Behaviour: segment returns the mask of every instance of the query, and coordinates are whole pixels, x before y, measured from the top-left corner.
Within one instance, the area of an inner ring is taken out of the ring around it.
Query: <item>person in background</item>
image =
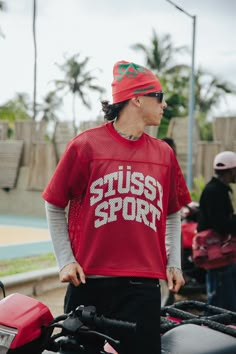
[[[173,138],[168,137],[165,137],[161,139],[166,142],[173,150],[176,156],[177,154],[177,149],[176,144]]]
[[[167,106],[159,79],[148,69],[132,62],[120,61],[114,65],[112,88],[113,104],[103,100],[102,105],[106,124],[84,131],[70,141],[49,183],[42,194],[46,204],[47,219],[60,272],[60,281],[69,283],[65,299],[65,313],[81,305],[95,305],[99,314],[137,323],[136,335],[128,335],[123,342],[122,353],[127,354],[161,354],[160,331],[160,290],[159,279],[167,279],[169,289],[176,293],[184,283],[181,268],[181,239],[180,208],[190,202],[189,193],[178,163],[172,149],[165,143],[148,135],[144,130],[146,126],[159,126],[166,106]],[[68,220],[64,209],[69,205]],[[91,353],[97,352],[92,346]]]
[[[223,235],[228,234],[232,234],[236,235],[236,216],[234,212],[231,199],[232,195],[231,183],[236,183],[236,153],[231,151],[223,151],[216,155],[214,159],[213,166],[215,174],[206,185],[200,197],[200,211],[198,223],[198,231],[212,229]],[[236,263],[231,264],[231,265],[207,271],[206,282],[207,280],[207,290],[208,304],[224,308],[229,310],[236,311]]]

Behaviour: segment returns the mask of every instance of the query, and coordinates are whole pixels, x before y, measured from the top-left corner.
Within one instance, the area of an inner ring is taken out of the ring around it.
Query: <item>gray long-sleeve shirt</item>
[[[58,265],[60,270],[68,264],[76,262],[75,258],[73,254],[70,242],[67,223],[66,212],[64,208],[61,208],[47,202],[45,202],[46,214],[50,233]],[[180,212],[176,212],[167,216],[166,229],[166,249],[168,260],[167,267],[175,267],[181,269],[181,225]]]

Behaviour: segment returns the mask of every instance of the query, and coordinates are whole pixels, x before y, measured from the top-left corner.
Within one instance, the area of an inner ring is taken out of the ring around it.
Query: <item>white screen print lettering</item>
[[[160,220],[163,207],[162,198],[163,200],[163,189],[160,183],[153,177],[149,175],[145,175],[141,172],[136,171],[132,171],[131,166],[124,167],[120,165],[117,171],[107,174],[99,178],[92,183],[90,187],[90,206],[96,205],[95,210],[95,228],[99,228],[101,226],[111,222],[115,222],[118,218],[118,214],[122,216],[124,220],[131,220],[142,223],[156,231],[156,220]]]

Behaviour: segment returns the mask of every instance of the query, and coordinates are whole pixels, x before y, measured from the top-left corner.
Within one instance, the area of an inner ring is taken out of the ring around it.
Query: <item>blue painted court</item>
[[[9,259],[22,258],[29,256],[33,256],[38,255],[45,253],[53,252],[53,249],[51,241],[41,241],[39,242],[27,243],[23,244],[0,246],[0,260],[5,260]]]
[[[47,222],[45,218],[39,218],[26,216],[10,215],[7,214],[3,215],[4,214],[0,215],[0,225],[20,226],[25,227],[45,228],[47,228]]]
[[[4,243],[0,245],[0,261],[3,260],[18,258],[23,258],[29,256],[33,256],[51,252],[53,252],[53,248],[51,240],[45,240],[45,236],[44,239],[35,241],[32,237],[32,242],[23,238],[19,239],[19,242],[16,241],[14,244],[4,244]],[[26,216],[4,215],[0,215],[0,226],[11,226],[16,227],[23,228],[43,229],[47,230],[47,223],[46,219],[40,218],[35,218]],[[3,237],[7,237],[7,233],[6,235],[0,235]],[[15,230],[12,232],[16,233]],[[18,235],[15,236],[18,237]]]

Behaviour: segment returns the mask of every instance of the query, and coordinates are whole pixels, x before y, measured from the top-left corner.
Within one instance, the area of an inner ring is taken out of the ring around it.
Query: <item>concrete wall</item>
[[[21,132],[18,137],[22,138],[24,142],[24,146],[19,167],[18,166],[16,184],[13,188],[2,189],[0,187],[0,214],[19,215],[37,217],[45,217],[44,201],[41,195],[43,190],[47,184],[56,166],[57,162],[65,148],[71,133],[67,131],[63,124],[63,129],[59,130],[58,137],[56,144],[46,143],[42,140],[42,133],[38,139],[35,133],[33,141],[30,134],[34,129],[34,125],[26,123],[28,129],[24,129],[22,122],[17,129]],[[235,135],[231,133],[231,138],[226,140],[223,127],[226,124],[230,126],[230,131],[235,131],[236,123],[236,118],[231,118],[226,122],[226,118],[219,120],[214,126],[215,141],[211,143],[207,142],[200,142],[199,137],[196,131],[194,137],[193,176],[197,176],[202,175],[206,183],[213,173],[212,162],[215,154],[219,151],[226,149],[225,143],[229,144],[229,139],[231,145],[226,147],[236,150],[236,144]],[[184,173],[186,173],[187,145],[187,129],[186,120],[179,119],[174,119],[169,129],[169,136],[173,137],[177,144],[177,152],[180,165]],[[0,174],[5,174],[4,164],[1,165],[1,153],[0,155]],[[156,128],[149,129],[148,133],[156,137]],[[234,198],[233,202],[236,210],[236,189],[233,185],[234,193]],[[27,133],[25,142],[23,132]],[[2,163],[7,160],[4,154],[4,161],[2,158]],[[2,135],[6,139],[6,135]]]
[[[40,191],[33,191],[27,190],[28,179],[29,171],[29,167],[21,167],[19,170],[19,174],[16,187],[7,191],[0,189],[0,214],[19,215],[37,217],[45,217],[44,201],[41,196],[42,192]]]

